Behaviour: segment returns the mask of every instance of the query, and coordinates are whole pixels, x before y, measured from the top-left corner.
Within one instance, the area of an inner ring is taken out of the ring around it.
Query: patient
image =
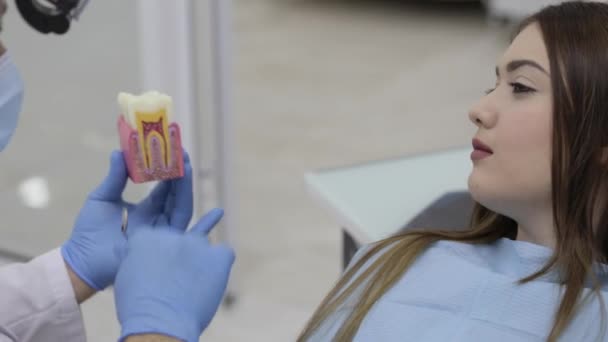
[[[468,180],[469,191],[476,202],[469,231],[457,232],[420,230],[407,232],[363,248],[358,252],[346,273],[320,305],[299,337],[298,341],[607,341],[607,319],[603,298],[608,291],[608,204],[605,197],[608,192],[608,43],[608,4],[596,2],[568,2],[543,9],[523,22],[496,67],[496,83],[469,112],[469,119],[478,128],[473,140],[472,171]]]

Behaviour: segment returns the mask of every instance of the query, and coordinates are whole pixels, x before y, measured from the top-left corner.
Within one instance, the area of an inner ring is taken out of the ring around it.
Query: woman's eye
[[[513,93],[519,94],[523,93],[527,93],[534,92],[535,90],[520,83],[515,82],[513,83],[509,83],[509,84],[513,89]]]
[[[494,88],[490,88],[484,91],[486,92],[483,92],[487,95],[491,93],[496,89]]]

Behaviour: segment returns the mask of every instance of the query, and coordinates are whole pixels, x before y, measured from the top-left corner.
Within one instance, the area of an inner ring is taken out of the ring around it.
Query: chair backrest
[[[474,202],[468,191],[463,191],[459,192],[451,192],[443,195],[428,206],[403,227],[400,231],[401,232],[414,228],[419,229],[463,230],[468,229]]]
[[[469,228],[469,222],[473,207],[474,201],[467,191],[446,193],[429,205],[417,215],[409,222],[404,225],[396,234],[401,233],[410,229],[459,230],[465,230]],[[343,231],[343,271],[347,268],[352,258],[360,246],[346,231]]]

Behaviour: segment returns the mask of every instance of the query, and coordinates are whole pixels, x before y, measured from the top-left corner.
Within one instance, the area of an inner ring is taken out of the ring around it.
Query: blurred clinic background
[[[466,151],[476,128],[467,119],[467,110],[494,82],[494,65],[509,42],[510,31],[521,17],[552,1],[505,0],[467,1],[293,0],[92,0],[66,35],[42,35],[26,25],[11,0],[0,37],[22,70],[26,88],[24,109],[14,140],[0,156],[0,252],[2,263],[24,260],[60,245],[68,236],[75,217],[86,196],[106,175],[111,151],[118,148],[116,121],[119,112],[116,98],[119,91],[136,93],[157,88],[173,96],[179,122],[185,130],[185,143],[197,165],[197,214],[215,206],[225,206],[227,216],[214,238],[232,244],[238,253],[227,300],[201,339],[207,341],[293,341],[315,308],[341,273],[346,231],[357,245],[397,230],[439,193],[463,186],[470,161],[465,153],[452,168],[442,151]],[[110,289],[82,305],[90,342],[111,341],[119,335]],[[130,185],[125,198],[138,201],[149,189],[149,185]]]

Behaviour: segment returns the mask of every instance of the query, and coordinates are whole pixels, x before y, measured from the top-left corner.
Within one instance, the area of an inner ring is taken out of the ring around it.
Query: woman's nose
[[[468,112],[469,120],[475,125],[480,127],[481,121],[479,117],[479,113],[475,107],[473,107],[469,109],[469,114]]]
[[[491,94],[483,97],[475,104],[471,108],[468,115],[471,122],[478,127],[482,127],[487,128],[491,127],[495,124],[497,116],[495,106],[492,105],[490,97],[491,97]]]

